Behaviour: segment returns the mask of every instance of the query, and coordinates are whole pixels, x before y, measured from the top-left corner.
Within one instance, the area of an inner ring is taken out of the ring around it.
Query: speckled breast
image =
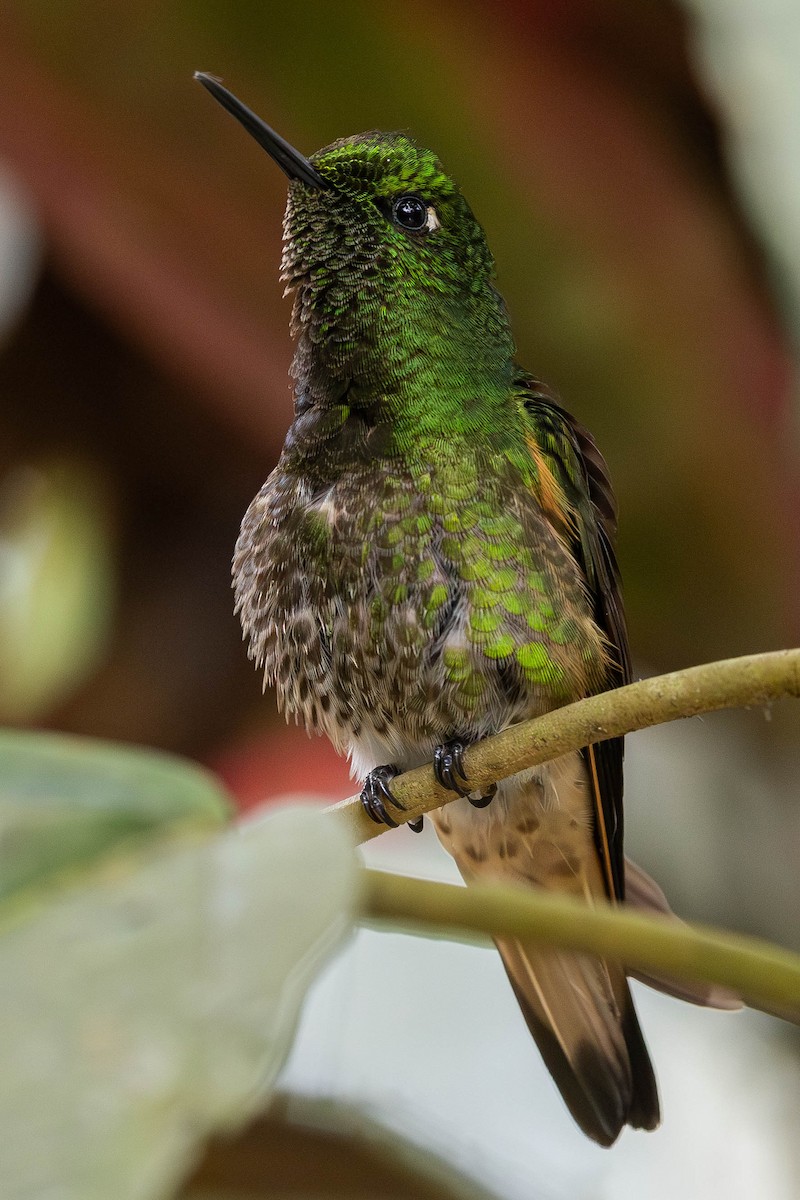
[[[251,505],[244,519],[234,561],[237,604],[251,650],[286,710],[345,749],[365,734],[387,744],[432,746],[455,735],[472,741],[527,715],[550,709],[601,686],[606,660],[602,636],[592,620],[577,564],[529,490],[504,461],[461,458],[415,469],[399,462],[366,463],[331,482],[316,484],[279,464]]]

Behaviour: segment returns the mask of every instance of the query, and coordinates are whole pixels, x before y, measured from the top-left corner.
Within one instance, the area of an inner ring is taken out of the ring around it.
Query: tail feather
[[[626,1124],[651,1130],[659,1123],[659,1105],[654,1074],[637,1019],[623,965],[593,956],[546,948],[534,942],[499,937],[496,942],[525,1020],[572,1115],[587,1135],[605,1147],[612,1144]],[[490,808],[475,810],[464,798],[433,814],[433,822],[445,847],[452,853],[467,883],[480,879],[501,879],[582,897],[589,906],[607,899],[607,879],[593,837],[592,782],[582,755],[577,752],[503,782]]]
[[[741,999],[734,993],[720,986],[703,981],[689,982],[640,971],[629,971],[630,976],[659,991],[697,1005],[735,1012],[743,1007]],[[661,888],[640,866],[625,858],[626,904],[643,911],[660,914],[672,921],[681,922],[679,918],[673,913]]]
[[[589,956],[543,950],[537,946],[528,946],[515,939],[497,939],[497,945],[528,1027],[573,1117],[586,1134],[601,1145],[610,1147],[626,1124],[652,1130],[659,1122],[659,1110],[655,1079],[622,969]]]

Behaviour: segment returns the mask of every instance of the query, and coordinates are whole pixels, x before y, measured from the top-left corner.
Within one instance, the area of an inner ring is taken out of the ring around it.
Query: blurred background
[[[291,792],[339,797],[354,789],[328,746],[284,725],[244,652],[229,587],[229,563],[242,512],[276,461],[290,417],[288,309],[278,278],[285,178],[190,78],[196,68],[213,72],[305,153],[363,128],[404,129],[439,152],[487,230],[523,364],[549,382],[596,436],[608,459],[621,507],[620,552],[636,671],[645,675],[722,657],[797,644],[800,631],[800,506],[797,342],[800,334],[800,11],[777,0],[693,0],[644,6],[631,0],[378,5],[360,0],[260,3],[6,0],[0,29],[0,721],[143,743],[189,754],[220,770],[244,808]],[[413,1110],[415,1136],[502,1195],[675,1195],[798,1195],[797,1141],[779,1114],[798,1098],[796,1037],[777,1023],[703,1014],[648,996],[641,1001],[665,1089],[665,1129],[650,1139],[630,1137],[609,1157],[579,1142],[525,1037],[493,954],[429,943],[366,932],[312,1002],[287,1079],[288,1092],[371,1106],[390,1122]],[[627,804],[630,851],[661,881],[679,912],[800,946],[799,714],[788,702],[772,711],[722,715],[629,738]],[[375,1021],[370,989],[385,985],[394,963],[410,1025],[392,1060],[378,1031],[370,1054],[353,1010]],[[440,875],[450,869],[434,845],[397,833],[371,853],[399,868]],[[447,1031],[417,1027],[413,1004],[451,1014],[472,986],[495,1016],[481,1038],[472,1006]],[[513,1093],[515,1119],[488,1136],[480,1110]],[[432,1054],[427,1037],[442,1051],[428,1109],[416,1107]],[[460,1098],[459,1135],[444,1119]]]

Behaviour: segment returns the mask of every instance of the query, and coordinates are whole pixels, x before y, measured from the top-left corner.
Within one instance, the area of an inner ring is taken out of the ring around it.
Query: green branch
[[[475,788],[487,788],[491,783],[590,744],[662,723],[722,709],[763,705],[786,696],[800,697],[800,648],[714,662],[638,682],[588,698],[510,728],[469,747],[464,757],[466,771]],[[392,792],[406,811],[392,814],[398,822],[412,819],[454,800],[453,793],[440,788],[429,765],[406,773],[392,782]],[[354,840],[362,842],[386,831],[367,816],[357,795],[330,807],[336,818],[345,822]]]
[[[690,982],[704,981],[730,990],[751,1006],[800,1023],[800,956],[755,939],[731,935],[608,904],[590,909],[581,901],[540,890],[481,883],[465,888],[365,870],[362,917],[472,934],[509,935],[622,961],[629,969]],[[476,789],[587,745],[672,720],[721,709],[762,705],[787,696],[800,697],[800,648],[713,663],[642,681],[581,701],[520,724],[468,748],[464,766]],[[437,785],[430,766],[408,772],[392,782],[392,791],[406,811],[392,815],[407,821],[451,801],[454,796]],[[356,795],[329,810],[362,842],[385,830],[369,819]]]
[[[705,981],[729,989],[753,1007],[800,1024],[800,956],[744,935],[729,935],[710,929],[606,904],[590,909],[582,901],[539,890],[496,884],[475,884],[468,887],[416,879],[366,869],[363,873],[362,918],[386,920],[437,930],[520,937],[561,948],[585,952],[622,961],[629,969],[687,981]]]

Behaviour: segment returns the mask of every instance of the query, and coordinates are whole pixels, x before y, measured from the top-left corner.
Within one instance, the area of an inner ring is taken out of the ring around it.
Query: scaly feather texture
[[[288,714],[329,737],[362,774],[389,762],[403,769],[429,761],[436,746],[456,738],[468,742],[625,680],[630,669],[614,547],[616,512],[605,464],[589,434],[517,362],[504,305],[493,284],[493,264],[481,227],[434,155],[401,135],[372,133],[340,141],[302,165],[302,181],[292,182],[285,224],[284,278],[293,297],[295,415],[280,461],[245,516],[234,560],[235,596],[251,652]],[[462,798],[434,816],[435,827],[467,879],[512,879],[596,899],[625,897],[622,837],[622,742],[618,740],[503,782],[490,808],[478,811]],[[652,1129],[659,1117],[655,1082],[621,965],[502,940],[497,943],[526,1020],[571,1111],[588,1135],[608,1146],[626,1124]]]

